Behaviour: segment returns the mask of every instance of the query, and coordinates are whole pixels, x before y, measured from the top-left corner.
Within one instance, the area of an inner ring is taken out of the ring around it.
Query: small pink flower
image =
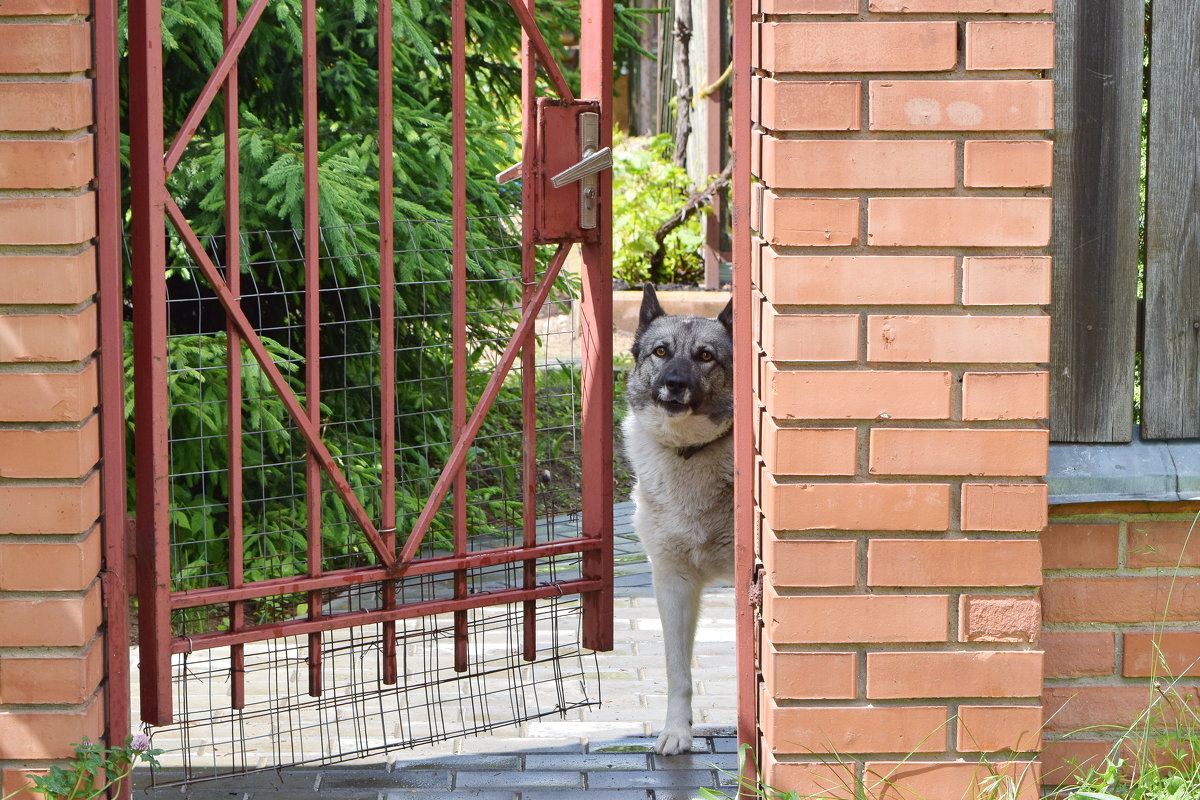
[[[138,751],[144,751],[149,749],[150,745],[150,740],[149,736],[143,733],[139,733],[132,737],[130,744],[131,749]]]

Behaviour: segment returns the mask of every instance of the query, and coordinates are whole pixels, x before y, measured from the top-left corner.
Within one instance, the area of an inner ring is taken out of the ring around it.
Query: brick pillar
[[[871,798],[892,782],[924,800],[955,800],[992,771],[1020,780],[1023,796],[1036,797],[1043,656],[1037,648],[1041,562],[1038,533],[1045,526],[1048,393],[1050,263],[1044,254],[1050,238],[1052,90],[1042,71],[1053,65],[1053,31],[1047,0],[758,0],[754,85],[755,264],[760,456],[761,557],[764,567],[761,720],[765,779],[781,788],[808,792],[864,782]]]
[[[104,728],[104,642],[99,633],[102,623],[100,501],[96,284],[93,99],[90,5],[86,0],[3,0],[0,4],[0,769],[3,795],[25,785],[27,772],[72,754],[72,744],[86,738],[100,742]]]

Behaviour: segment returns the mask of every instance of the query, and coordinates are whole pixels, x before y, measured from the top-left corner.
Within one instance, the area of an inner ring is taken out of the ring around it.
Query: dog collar
[[[717,437],[705,443],[676,448],[676,452],[679,457],[686,460],[703,450],[714,443],[732,435],[732,426]]]

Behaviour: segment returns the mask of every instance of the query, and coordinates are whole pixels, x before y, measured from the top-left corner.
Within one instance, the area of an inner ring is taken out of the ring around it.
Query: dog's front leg
[[[700,581],[680,573],[670,564],[654,565],[654,584],[666,651],[668,698],[666,722],[655,746],[656,752],[663,755],[673,755],[689,751],[692,743],[691,714],[692,689],[691,662],[702,587]]]

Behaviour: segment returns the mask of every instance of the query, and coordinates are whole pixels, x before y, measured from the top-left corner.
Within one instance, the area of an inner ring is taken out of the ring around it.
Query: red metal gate
[[[348,479],[345,454],[329,444],[339,422],[321,405],[322,248],[318,182],[316,0],[303,1],[304,224],[297,234],[305,286],[290,290],[303,324],[303,366],[290,362],[257,330],[246,309],[239,196],[238,56],[262,19],[268,0],[254,0],[239,20],[237,0],[224,0],[224,52],[168,148],[163,131],[162,11],[158,0],[134,0],[129,12],[135,374],[136,541],[142,720],[157,726],[173,721],[172,655],[228,649],[229,706],[236,711],[246,703],[246,648],[285,636],[307,640],[307,691],[321,696],[323,646],[338,629],[367,629],[377,640],[380,684],[405,682],[404,654],[397,655],[397,621],[452,612],[455,669],[468,668],[468,612],[501,604],[519,608],[522,657],[536,659],[538,599],[579,595],[585,648],[612,649],[612,411],[610,174],[603,166],[611,138],[612,12],[610,0],[581,0],[581,101],[576,98],[535,23],[532,0],[508,0],[522,28],[523,162],[497,178],[521,178],[520,307],[507,344],[486,357],[492,376],[474,398],[469,393],[468,325],[469,245],[467,208],[466,0],[452,0],[452,78],[453,215],[451,228],[452,447],[417,515],[404,516],[397,510],[397,416],[415,411],[399,407],[396,393],[397,325],[421,322],[397,317],[392,147],[380,147],[378,281],[378,486]],[[168,221],[208,294],[224,311],[227,463],[221,471],[228,495],[207,545],[228,561],[201,585],[181,581],[169,535],[175,516],[167,410],[169,400]],[[562,266],[577,242],[582,250],[580,431],[581,483],[578,534],[546,540],[537,517],[536,321],[554,291]],[[306,524],[305,574],[248,578],[243,569],[248,539],[265,531],[244,521],[248,399],[242,395],[250,369],[268,383],[303,449],[303,501]],[[471,545],[466,465],[486,416],[518,359],[523,426],[518,541]],[[219,249],[194,231],[167,183],[217,96],[222,96],[226,137],[225,234]],[[357,564],[329,567],[321,510],[331,502],[342,504],[363,552]],[[452,505],[452,531],[444,553],[423,545],[445,501]],[[379,80],[379,142],[390,142],[393,128],[392,82]],[[546,561],[578,554],[578,575],[540,580]],[[335,611],[327,607],[332,592],[377,594],[378,602]],[[498,589],[472,577],[487,569],[508,569],[520,578]],[[258,620],[249,611],[274,601],[295,617]],[[378,41],[392,42],[392,8],[380,2]],[[408,591],[414,582],[444,580],[450,594]],[[378,47],[379,76],[392,76],[392,48]],[[539,66],[557,98],[535,97]],[[548,260],[541,245],[558,246]]]

